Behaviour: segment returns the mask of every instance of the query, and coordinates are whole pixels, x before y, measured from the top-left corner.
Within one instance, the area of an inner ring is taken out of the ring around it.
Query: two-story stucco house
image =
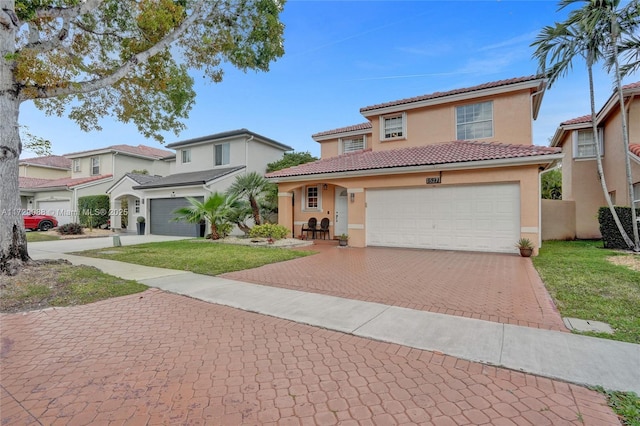
[[[113,183],[117,179],[134,170],[145,170],[153,174],[168,174],[170,170],[170,162],[164,160],[172,155],[172,151],[167,151],[143,145],[134,146],[126,145],[115,145],[107,147],[62,155],[71,169],[66,177],[48,178],[20,177],[20,187],[21,195],[27,204],[25,208],[42,211],[56,216],[60,225],[77,221],[77,207],[78,199],[83,196],[105,194],[107,190]],[[25,169],[25,173],[33,173],[33,165]]]
[[[175,163],[169,176],[163,176],[129,174],[121,178],[107,191],[111,196],[113,209],[117,211],[123,199],[127,199],[129,208],[129,223],[125,225],[128,229],[135,229],[135,222],[138,216],[144,217],[146,221],[145,232],[151,234],[185,236],[199,236],[199,226],[182,222],[174,221],[174,210],[190,205],[185,197],[192,197],[202,201],[213,192],[225,192],[239,174],[252,172],[265,173],[267,164],[278,160],[292,148],[274,140],[245,129],[239,129],[168,144],[167,148],[175,149]],[[112,228],[121,228],[120,217],[112,217]]]
[[[545,221],[561,223],[564,233],[563,238],[577,238],[582,239],[601,238],[598,220],[598,209],[606,204],[597,171],[594,140],[590,114],[562,122],[556,131],[551,142],[551,146],[561,147],[565,155],[562,164],[562,198],[569,208],[554,210],[554,203],[550,203],[549,211],[545,205]],[[616,90],[596,115],[604,173],[608,191],[614,204],[621,206],[631,206],[629,195],[625,165],[619,97]],[[623,94],[627,118],[632,174],[634,185],[634,199],[640,208],[640,82],[623,86]]]
[[[331,237],[348,233],[349,244],[356,247],[384,246],[516,253],[514,245],[519,238],[526,237],[537,243],[540,239],[540,211],[539,170],[561,158],[560,148],[532,146],[532,122],[537,116],[545,89],[545,79],[532,76],[492,82],[471,87],[382,103],[362,108],[360,112],[367,119],[365,123],[318,133],[312,136],[321,146],[321,160],[267,174],[268,178],[279,184],[279,223],[298,235],[310,218],[329,219]]]

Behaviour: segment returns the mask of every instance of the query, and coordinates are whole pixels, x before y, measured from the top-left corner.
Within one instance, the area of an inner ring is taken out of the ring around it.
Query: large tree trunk
[[[0,27],[0,274],[13,274],[17,273],[22,263],[30,260],[28,255],[26,237],[22,219],[18,177],[19,169],[19,157],[22,149],[20,140],[18,124],[20,101],[18,89],[14,81],[13,72],[14,62],[10,60],[10,55],[15,54],[15,36],[17,28],[17,19],[13,13],[14,6],[12,1],[0,11],[3,14]]]
[[[21,264],[29,260],[26,238],[21,211],[21,204],[19,192],[18,165],[21,147],[18,125],[19,102],[10,90],[4,89],[8,86],[0,81],[0,231],[0,274],[14,275],[19,269]],[[0,77],[4,80],[8,75],[0,71]]]

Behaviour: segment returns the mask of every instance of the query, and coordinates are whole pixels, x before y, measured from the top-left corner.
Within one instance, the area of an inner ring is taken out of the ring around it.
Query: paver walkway
[[[332,295],[342,297],[496,322],[562,331],[568,331],[530,260],[514,255],[502,254],[383,248],[341,248],[325,245],[316,245],[306,249],[320,251],[317,255],[226,274],[221,277],[240,281]]]
[[[213,304],[153,289],[146,292],[82,306],[16,314],[2,314],[2,345],[0,352],[2,369],[1,400],[2,424],[118,425],[193,424],[279,424],[286,425],[373,424],[383,425],[406,424],[462,425],[471,424],[513,425],[607,425],[620,424],[600,394],[582,387],[416,349],[384,343]]]

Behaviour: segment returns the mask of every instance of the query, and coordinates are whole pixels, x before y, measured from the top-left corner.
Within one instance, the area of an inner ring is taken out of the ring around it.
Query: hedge
[[[93,196],[85,196],[78,199],[79,220],[82,225],[86,227],[99,227],[108,223],[109,219],[110,200],[108,195],[95,195]]]
[[[623,238],[620,234],[619,230],[608,207],[600,207],[598,214],[598,219],[600,226],[600,230],[605,248],[618,249],[629,249]],[[624,207],[616,206],[614,207],[621,222],[628,236],[633,239],[631,207]],[[640,209],[636,209],[636,216],[640,218]]]

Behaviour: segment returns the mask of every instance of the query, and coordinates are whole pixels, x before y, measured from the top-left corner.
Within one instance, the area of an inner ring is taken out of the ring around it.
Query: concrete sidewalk
[[[52,258],[65,258],[73,263],[95,266],[107,273],[124,278],[137,280],[149,286],[214,303],[364,337],[420,349],[435,351],[456,357],[590,386],[600,385],[607,389],[640,392],[640,345],[595,338],[554,331],[550,331],[422,311],[293,290],[263,286],[185,272],[123,263],[64,254],[64,251],[112,247],[111,238],[100,238],[73,245],[51,242],[33,243],[28,246],[33,259]],[[122,238],[123,245],[149,241],[145,237],[128,236]]]

